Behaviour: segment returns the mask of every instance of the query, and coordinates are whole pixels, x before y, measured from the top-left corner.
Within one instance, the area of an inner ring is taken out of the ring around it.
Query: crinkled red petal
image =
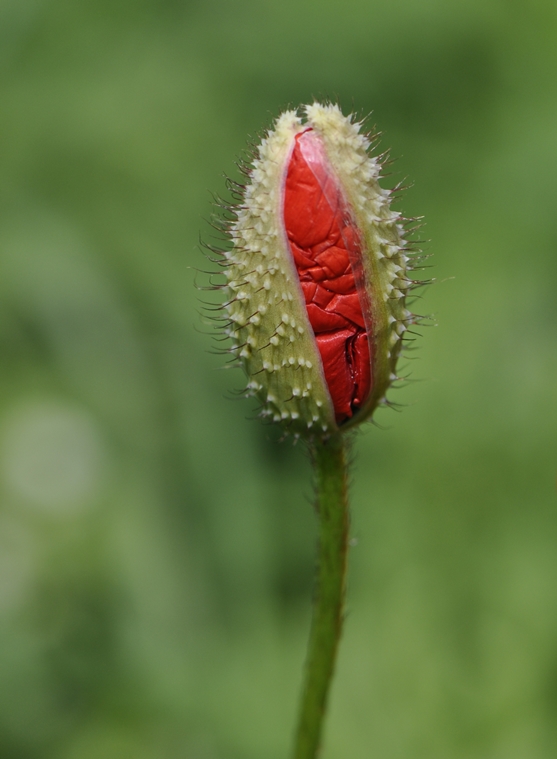
[[[284,194],[284,224],[304,296],[309,320],[315,334],[323,365],[325,377],[333,403],[337,424],[350,419],[369,396],[372,382],[370,346],[360,297],[352,263],[361,257],[360,238],[352,219],[341,189],[329,165],[319,138],[309,129],[297,136],[287,169]]]

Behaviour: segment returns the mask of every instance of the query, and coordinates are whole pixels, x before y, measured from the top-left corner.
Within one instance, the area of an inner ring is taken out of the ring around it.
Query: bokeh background
[[[0,4],[0,495],[0,757],[6,759],[277,759],[288,756],[308,629],[315,541],[309,464],[302,446],[294,447],[254,420],[250,403],[225,398],[243,379],[212,353],[194,284],[196,268],[207,268],[197,238],[210,239],[211,192],[225,193],[223,172],[236,177],[235,161],[247,142],[285,106],[321,97],[337,99],[345,111],[371,112],[395,158],[391,183],[407,178],[414,184],[401,205],[407,215],[425,215],[436,279],[417,309],[436,316],[438,326],[426,330],[411,366],[414,383],[392,395],[404,412],[384,411],[356,440],[352,491],[354,548],[351,552],[348,614],[322,759],[549,759],[557,754],[557,213],[557,7],[554,0],[471,0],[460,4],[437,0],[284,0],[280,3],[249,0],[3,0]]]

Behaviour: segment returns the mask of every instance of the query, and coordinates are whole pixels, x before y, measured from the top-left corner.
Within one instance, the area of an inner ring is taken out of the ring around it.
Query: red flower
[[[226,330],[248,376],[248,389],[262,400],[262,415],[284,423],[294,434],[323,435],[370,417],[394,379],[403,335],[414,316],[406,309],[406,296],[413,282],[407,278],[409,255],[400,214],[390,209],[390,192],[378,186],[381,162],[369,154],[370,141],[357,122],[343,116],[337,106],[316,104],[304,108],[305,120],[292,111],[282,114],[261,143],[251,165],[246,170],[248,180],[229,227],[232,249],[224,253],[229,295],[226,306],[229,322]]]

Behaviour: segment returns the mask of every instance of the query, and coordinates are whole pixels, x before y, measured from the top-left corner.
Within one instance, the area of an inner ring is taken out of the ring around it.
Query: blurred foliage
[[[410,365],[416,382],[392,396],[407,407],[400,416],[386,411],[356,439],[349,608],[323,758],[549,759],[557,753],[557,379],[557,216],[555,212],[557,173],[557,7],[552,0],[471,0],[467,3],[343,0],[265,2],[209,0],[2,0],[0,7],[1,118],[0,123],[0,489],[0,756],[11,759],[277,759],[288,752],[308,629],[315,533],[307,456],[250,417],[250,404],[224,398],[242,379],[211,354],[194,285],[195,268],[206,268],[197,235],[210,239],[211,192],[220,192],[246,142],[286,105],[326,96],[337,98],[345,111],[371,112],[395,158],[393,183],[407,176],[415,184],[402,201],[406,215],[425,215],[437,280],[417,309],[437,315],[439,327],[427,330]]]

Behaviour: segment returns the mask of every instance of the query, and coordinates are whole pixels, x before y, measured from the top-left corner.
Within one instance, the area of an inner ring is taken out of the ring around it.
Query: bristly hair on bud
[[[409,224],[418,220],[405,218],[389,205],[396,190],[381,189],[379,182],[385,157],[371,154],[378,135],[365,133],[362,123],[344,115],[336,105],[316,103],[283,113],[261,140],[249,162],[241,165],[246,184],[230,183],[237,202],[225,208],[231,213],[219,223],[230,243],[217,251],[226,279],[224,334],[231,342],[230,352],[239,360],[248,378],[245,394],[256,396],[261,403],[260,416],[281,424],[296,437],[323,438],[369,419],[397,377],[396,367],[408,328],[420,320],[406,308],[409,291],[425,282],[409,277],[417,253],[406,237]]]

